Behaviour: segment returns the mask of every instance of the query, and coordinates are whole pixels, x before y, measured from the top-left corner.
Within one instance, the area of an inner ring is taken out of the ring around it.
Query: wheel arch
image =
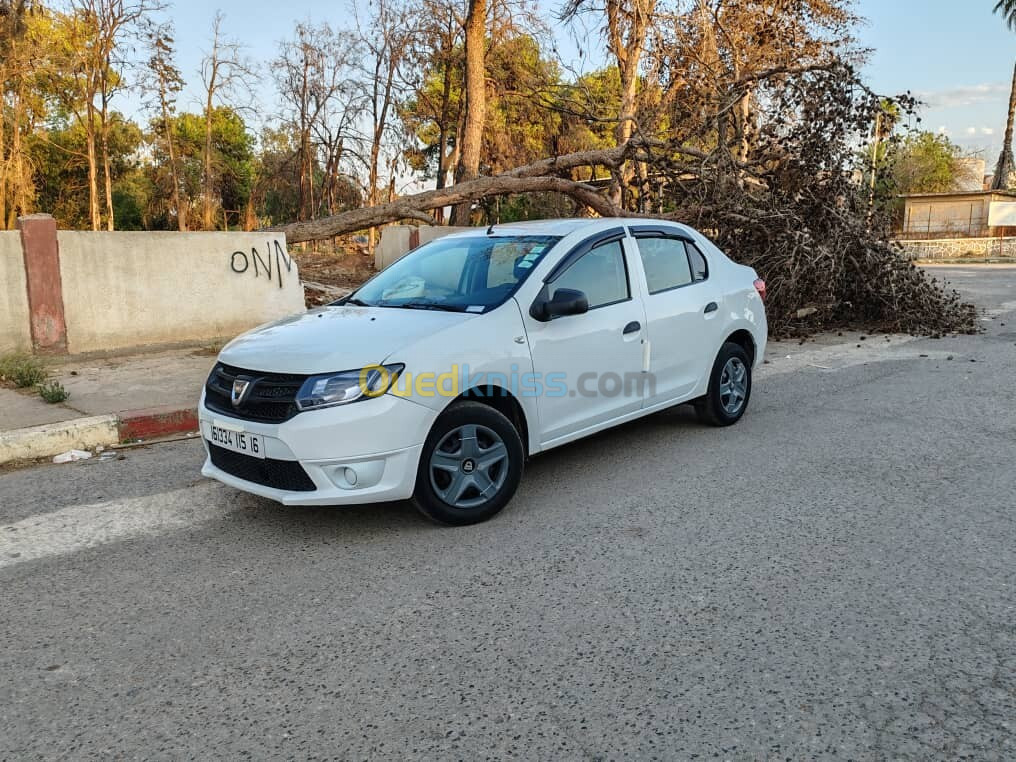
[[[757,355],[757,348],[754,336],[747,329],[741,328],[731,333],[724,341],[724,343],[733,343],[741,347],[747,353],[750,363],[750,367],[754,367]]]
[[[519,434],[526,456],[530,455],[529,426],[523,406],[517,397],[504,387],[497,385],[484,385],[473,386],[451,400],[445,410],[456,402],[467,400],[481,403],[489,406],[501,413],[512,422]]]

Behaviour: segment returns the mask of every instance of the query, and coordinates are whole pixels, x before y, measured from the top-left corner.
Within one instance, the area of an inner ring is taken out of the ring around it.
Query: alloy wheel
[[[467,424],[451,430],[438,443],[431,455],[429,469],[431,485],[436,495],[444,502],[453,507],[463,509],[477,508],[495,496],[508,476],[508,449],[500,436],[490,428],[475,424]]]
[[[731,357],[725,364],[721,374],[719,391],[720,403],[727,415],[733,416],[738,414],[745,403],[748,392],[748,370],[743,361],[737,357]]]

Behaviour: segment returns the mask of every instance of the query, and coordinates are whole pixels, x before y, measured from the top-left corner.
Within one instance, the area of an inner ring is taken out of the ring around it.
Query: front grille
[[[308,376],[293,374],[267,373],[242,369],[220,363],[215,366],[206,383],[206,407],[212,411],[236,418],[254,421],[276,423],[288,420],[299,412],[295,404],[296,395]],[[234,379],[241,377],[251,379],[252,387],[246,399],[237,409],[231,404],[231,396]]]
[[[299,462],[270,459],[259,459],[224,449],[209,442],[208,446],[212,463],[219,469],[240,479],[279,490],[305,492],[316,491],[316,486]]]

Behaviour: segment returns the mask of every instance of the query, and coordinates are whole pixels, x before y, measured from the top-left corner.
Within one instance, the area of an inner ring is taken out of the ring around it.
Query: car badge
[[[251,390],[253,384],[250,379],[240,378],[236,378],[233,383],[231,393],[231,403],[235,409],[245,402]]]

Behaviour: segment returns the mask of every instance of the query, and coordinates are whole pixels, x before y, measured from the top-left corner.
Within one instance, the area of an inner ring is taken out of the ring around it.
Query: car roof
[[[568,218],[526,221],[491,225],[487,228],[479,227],[458,231],[452,235],[458,237],[470,236],[479,233],[495,236],[542,235],[564,237],[576,232],[592,233],[618,226],[639,225],[666,225],[688,230],[687,226],[672,221],[648,218]]]

